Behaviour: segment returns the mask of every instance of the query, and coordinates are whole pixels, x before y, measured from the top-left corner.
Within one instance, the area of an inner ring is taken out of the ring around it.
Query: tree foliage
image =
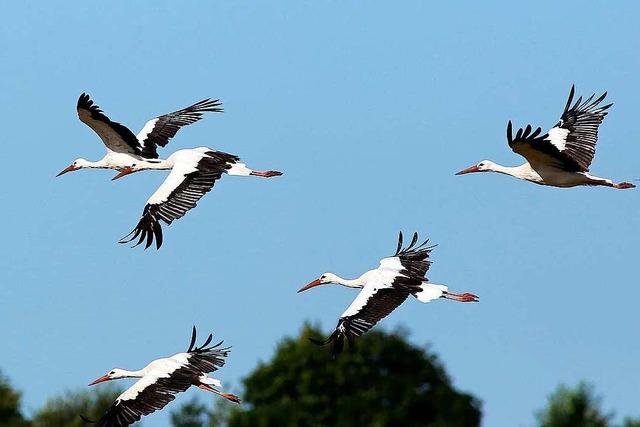
[[[97,419],[101,417],[113,403],[121,391],[110,383],[101,387],[97,387],[91,390],[84,390],[71,392],[67,392],[62,395],[51,398],[45,403],[44,407],[37,411],[32,420],[32,427],[87,427],[87,424],[83,422],[79,415],[81,414],[90,419]]]
[[[564,385],[560,385],[548,398],[548,407],[538,412],[537,417],[539,427],[613,427],[612,421],[614,413],[604,413],[601,407],[601,397],[597,396],[592,385],[581,381],[576,387],[570,388]],[[626,418],[620,427],[640,427],[640,420],[634,420],[630,418]]]
[[[173,427],[201,427],[205,425],[207,412],[205,405],[200,402],[196,397],[195,397],[180,406],[179,410],[171,410],[171,422]]]
[[[29,425],[28,421],[23,416],[21,412],[21,394],[12,388],[7,378],[0,372],[0,427],[25,427]]]
[[[279,346],[272,360],[261,364],[243,381],[245,388],[243,407],[232,411],[228,421],[229,427],[247,427],[286,426],[307,427],[387,426],[394,425],[432,427],[478,426],[481,418],[480,401],[473,396],[454,389],[442,365],[434,354],[409,344],[404,333],[387,333],[380,330],[371,331],[359,339],[356,346],[335,359],[331,358],[327,348],[320,348],[307,341],[308,336],[318,337],[325,335],[316,328],[306,325],[298,337],[285,339]]]
[[[213,400],[212,408],[209,409],[196,397],[183,404],[176,410],[171,410],[171,419],[172,427],[220,427],[227,426],[227,420],[232,409],[236,404],[220,398],[213,396]]]

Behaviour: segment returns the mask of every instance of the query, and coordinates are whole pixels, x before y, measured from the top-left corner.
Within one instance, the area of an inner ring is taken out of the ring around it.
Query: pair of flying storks
[[[351,346],[356,338],[364,334],[401,304],[411,295],[424,303],[440,298],[461,302],[478,302],[478,297],[469,293],[456,293],[449,291],[447,286],[428,282],[426,274],[430,266],[429,255],[434,246],[427,246],[428,240],[418,245],[418,233],[414,234],[409,246],[403,247],[403,237],[401,232],[395,254],[381,260],[378,268],[371,270],[352,280],[344,279],[332,273],[326,273],[302,288],[298,292],[323,284],[333,283],[349,287],[362,289],[354,301],[343,313],[334,332],[326,341],[309,338],[314,344],[322,345],[333,342],[332,351],[334,358],[342,351],[346,340]],[[232,394],[223,393],[213,388],[222,386],[221,382],[206,375],[223,366],[230,348],[219,348],[222,342],[210,347],[212,339],[211,334],[202,346],[195,348],[196,330],[194,326],[189,350],[170,357],[154,360],[141,370],[133,371],[115,368],[89,384],[93,385],[106,381],[123,378],[140,378],[135,384],[121,394],[103,416],[95,422],[83,417],[86,422],[94,423],[99,427],[125,427],[137,421],[142,417],[162,408],[174,399],[175,394],[185,391],[192,385],[219,395],[238,404],[240,399]]]
[[[161,247],[163,240],[161,221],[168,225],[185,215],[208,192],[212,189],[216,181],[225,173],[231,175],[269,177],[283,175],[277,171],[257,171],[247,168],[245,164],[239,162],[238,156],[204,147],[176,151],[166,159],[159,159],[157,147],[164,147],[180,128],[201,120],[203,112],[222,112],[220,100],[206,99],[180,110],[149,120],[136,136],[126,126],[110,120],[88,95],[83,93],[78,100],[77,110],[80,120],[94,130],[106,145],[107,153],[101,160],[94,162],[79,158],[55,176],[86,168],[114,169],[120,172],[113,179],[144,170],[171,170],[169,176],[147,201],[141,218],[132,232],[119,243],[127,243],[138,238],[136,246],[146,241],[145,249],[152,245],[155,237],[157,249]]]
[[[241,175],[274,176],[281,173],[253,171],[238,162],[238,157],[204,148],[176,152],[166,160],[157,160],[156,148],[167,144],[180,127],[200,120],[202,112],[221,110],[219,101],[204,100],[184,109],[150,120],[137,136],[120,124],[110,121],[84,93],[77,104],[80,119],[94,129],[104,141],[108,152],[102,160],[93,163],[80,158],[58,175],[87,167],[109,168],[121,171],[115,178],[144,169],[172,169],[170,175],[147,203],[143,215],[130,240],[140,237],[137,245],[146,240],[146,248],[151,245],[155,236],[158,249],[163,241],[159,220],[168,224],[184,215],[213,185],[222,173]],[[579,185],[600,185],[622,189],[636,187],[628,182],[617,183],[588,174],[588,168],[594,156],[598,130],[611,104],[599,107],[606,94],[593,101],[593,95],[583,102],[581,97],[572,105],[575,90],[573,86],[560,121],[547,133],[541,136],[541,129],[532,130],[530,125],[513,135],[511,121],[507,127],[507,139],[513,151],[524,156],[529,161],[518,167],[505,167],[486,160],[457,174],[487,171],[499,172],[539,184],[561,187],[571,187]],[[416,232],[408,246],[403,247],[403,236],[400,232],[395,255],[381,260],[378,268],[366,272],[356,279],[344,279],[332,273],[326,273],[302,288],[298,292],[329,283],[363,289],[341,316],[334,332],[325,341],[309,338],[314,343],[320,345],[331,343],[334,357],[342,351],[346,341],[352,345],[355,338],[365,333],[412,295],[424,303],[441,298],[461,302],[476,302],[479,298],[471,293],[451,293],[446,286],[428,282],[426,274],[430,266],[429,255],[434,246],[427,246],[428,240],[419,245]],[[229,350],[218,348],[222,343],[209,347],[211,335],[201,347],[195,347],[195,326],[188,352],[153,361],[140,371],[114,369],[89,385],[118,378],[135,377],[142,378],[119,396],[107,413],[95,423],[103,427],[125,427],[174,400],[174,395],[194,385],[222,396],[231,401],[240,402],[235,395],[218,392],[212,386],[221,387],[221,382],[206,376],[222,366]]]

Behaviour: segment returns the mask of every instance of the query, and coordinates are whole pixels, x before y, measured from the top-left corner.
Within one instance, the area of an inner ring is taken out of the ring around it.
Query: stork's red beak
[[[460,171],[455,174],[456,175],[461,175],[475,172],[479,172],[479,169],[477,165],[475,165]]]
[[[58,177],[68,172],[73,171],[79,170],[80,168],[75,166],[72,164],[57,174],[56,177]]]
[[[321,279],[317,279],[298,290],[297,293],[299,293],[314,287],[322,284],[320,280]]]
[[[103,382],[107,381],[111,379],[108,374],[105,375],[88,384],[88,386],[90,386]]]
[[[132,173],[135,172],[131,167],[128,167],[122,170],[122,171],[112,178],[112,181],[120,178],[124,176]]]

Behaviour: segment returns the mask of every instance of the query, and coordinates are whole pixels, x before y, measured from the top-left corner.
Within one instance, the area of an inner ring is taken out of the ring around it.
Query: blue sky
[[[23,393],[27,410],[34,411],[55,393],[82,387],[115,366],[137,370],[153,359],[185,350],[193,323],[234,347],[219,377],[235,391],[259,360],[268,360],[282,336],[296,334],[305,320],[317,321],[328,331],[357,293],[347,288],[323,287],[298,295],[294,291],[328,270],[349,278],[376,267],[379,259],[394,252],[398,230],[417,231],[436,244],[429,279],[481,296],[480,305],[408,301],[380,324],[382,328],[408,327],[415,345],[427,345],[441,357],[456,386],[483,399],[484,426],[529,426],[557,384],[593,381],[606,409],[638,418],[638,375],[637,266],[640,193],[602,188],[550,189],[498,175],[453,176],[455,172],[486,158],[511,166],[523,162],[505,143],[506,123],[550,127],[557,122],[572,83],[582,95],[609,90],[608,100],[615,103],[601,129],[593,173],[619,181],[640,178],[637,109],[640,38],[638,2],[597,3],[540,1],[527,5],[510,2],[478,3],[370,2],[210,2],[153,0],[130,2],[12,2],[4,5],[1,30],[0,111],[3,127],[4,162],[0,190],[3,199],[0,334],[3,355],[0,368]],[[110,117],[138,131],[148,119],[207,97],[221,98],[226,110],[182,131],[161,154],[203,145],[240,155],[251,168],[283,170],[285,176],[268,180],[225,176],[197,207],[165,230],[165,243],[161,251],[130,249],[115,243],[135,226],[145,202],[167,174],[150,172],[111,182],[111,171],[82,171],[53,178],[78,156],[97,161],[105,153],[99,138],[76,118],[75,103],[81,92],[88,92]],[[148,418],[147,424],[168,427],[169,408]],[[203,393],[196,389],[170,406],[175,409],[186,398]]]

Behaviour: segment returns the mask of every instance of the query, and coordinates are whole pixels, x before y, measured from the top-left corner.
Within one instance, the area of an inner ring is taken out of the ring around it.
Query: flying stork
[[[396,252],[393,256],[382,259],[377,268],[366,272],[356,279],[348,280],[327,272],[297,291],[299,293],[319,285],[331,283],[353,288],[362,289],[356,298],[341,316],[334,332],[325,341],[309,338],[312,343],[322,346],[332,342],[332,356],[335,357],[343,351],[345,337],[351,347],[354,343],[355,339],[368,331],[379,321],[388,315],[411,295],[424,303],[440,298],[461,302],[478,302],[478,296],[468,293],[458,293],[450,292],[447,286],[429,282],[425,276],[430,266],[429,255],[434,246],[426,246],[428,239],[418,246],[418,233],[414,233],[413,238],[408,246],[403,248],[403,235],[400,231]]]
[[[196,341],[196,329],[194,325],[189,349],[185,352],[176,354],[170,357],[155,360],[139,371],[128,371],[123,369],[115,368],[89,384],[90,386],[106,381],[123,378],[141,378],[135,384],[121,394],[103,416],[98,421],[92,421],[81,415],[84,422],[93,423],[98,427],[126,427],[141,419],[141,417],[161,409],[175,398],[175,394],[186,391],[190,386],[194,385],[202,389],[216,394],[236,403],[240,403],[240,399],[235,395],[218,391],[212,386],[219,387],[223,386],[218,379],[210,378],[207,374],[215,371],[224,365],[229,352],[229,348],[220,348],[222,341],[215,345],[209,346],[212,340],[211,333],[201,347],[194,346]]]
[[[120,240],[120,243],[128,243],[138,238],[137,246],[146,240],[145,249],[150,247],[155,237],[157,250],[161,247],[163,240],[161,221],[168,225],[185,215],[187,211],[195,207],[200,199],[213,188],[216,181],[225,173],[232,175],[247,176],[270,177],[282,175],[280,171],[258,171],[250,169],[244,164],[239,162],[240,158],[234,155],[218,151],[205,147],[181,150],[174,153],[165,160],[159,159],[153,159],[137,162],[126,168],[112,178],[115,180],[132,173],[144,170],[164,170],[171,169],[169,175],[152,196],[148,199],[143,211],[141,219],[131,233]]]
[[[455,173],[459,175],[475,172],[498,172],[538,184],[559,187],[570,187],[582,185],[595,186],[606,186],[620,189],[635,188],[634,184],[627,182],[614,183],[612,180],[589,175],[588,170],[595,154],[599,126],[607,115],[607,111],[613,104],[599,106],[606,96],[606,92],[593,102],[594,94],[584,101],[580,96],[572,106],[576,86],[572,85],[568,100],[559,122],[545,134],[541,135],[540,126],[533,133],[530,123],[524,130],[520,128],[513,137],[511,120],[507,126],[507,141],[513,151],[523,156],[529,162],[517,167],[506,167],[487,160]]]
[[[107,153],[101,160],[94,162],[79,158],[55,176],[59,176],[68,172],[75,171],[85,168],[96,168],[122,170],[134,162],[139,161],[158,158],[157,147],[165,147],[171,138],[175,136],[181,127],[194,123],[201,119],[204,112],[223,112],[219,99],[212,100],[208,98],[180,110],[157,117],[148,121],[136,136],[125,126],[117,122],[111,121],[103,112],[90,98],[88,94],[84,93],[79,96],[77,104],[77,111],[80,120],[96,132],[106,146]]]

